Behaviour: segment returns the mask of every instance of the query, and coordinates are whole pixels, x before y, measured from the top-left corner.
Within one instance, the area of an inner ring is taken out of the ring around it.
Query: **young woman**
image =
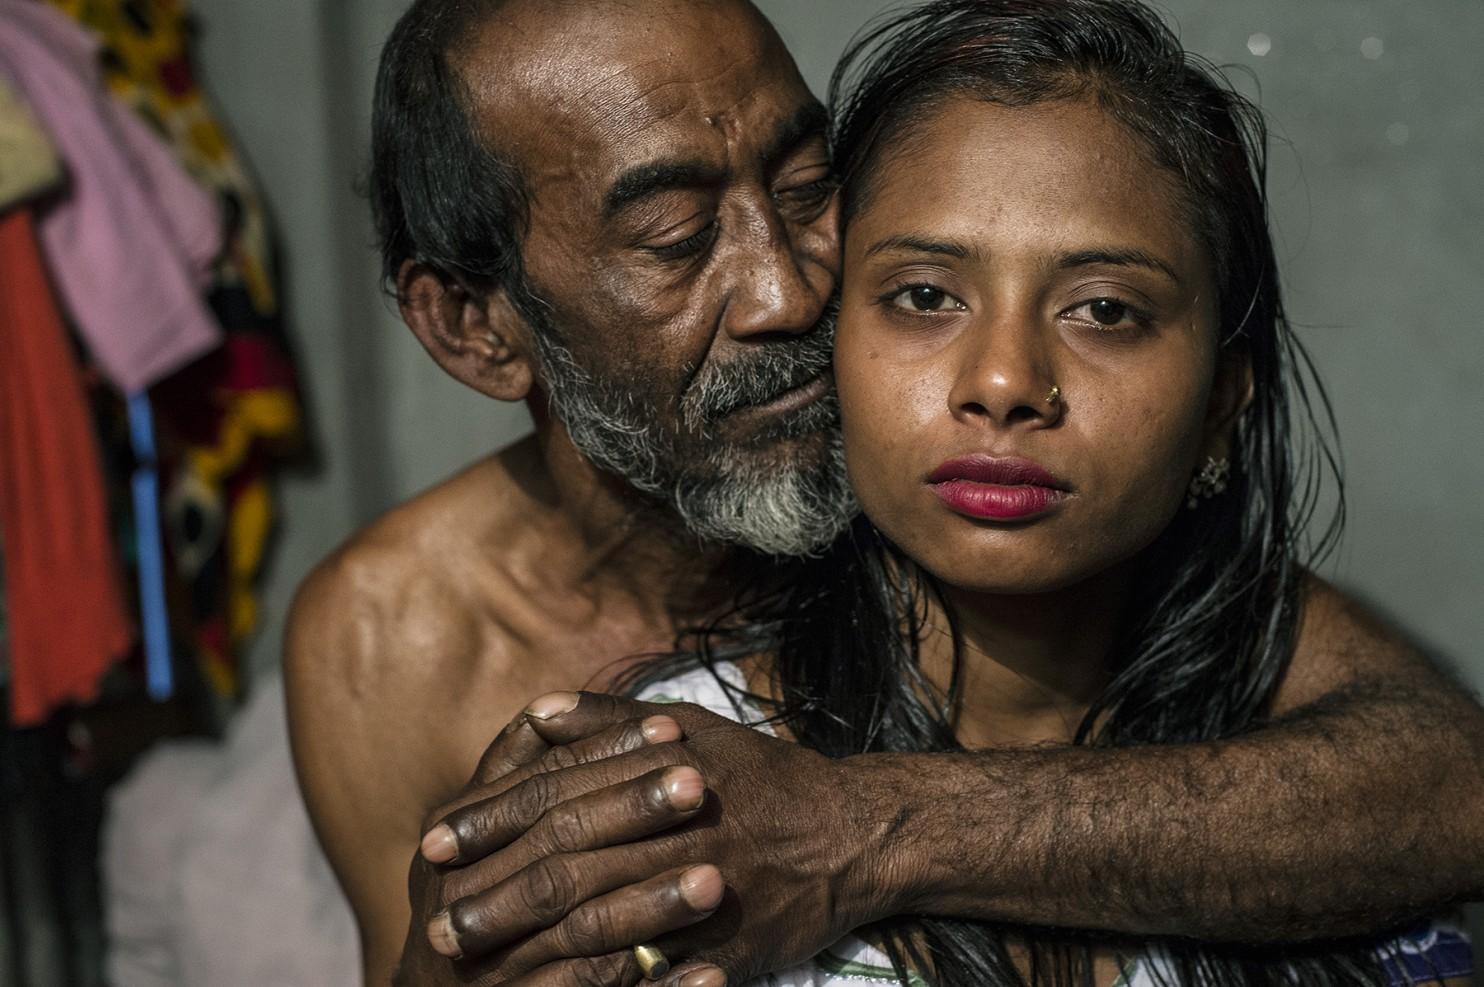
[[[1263,720],[1293,646],[1305,578],[1300,558],[1316,472],[1294,452],[1314,430],[1303,356],[1284,321],[1263,190],[1263,127],[1256,111],[1188,57],[1156,16],[1132,0],[937,0],[873,28],[848,51],[832,88],[847,240],[835,360],[846,462],[865,515],[847,541],[748,616],[777,635],[763,663],[712,666],[739,701],[761,710],[800,742],[840,756],[870,750],[947,750],[991,745],[1176,743],[1227,736]],[[1434,949],[1440,937],[1312,947],[1283,953],[1184,943],[1098,942],[969,922],[926,919],[881,929],[873,945],[851,942],[777,982],[810,984],[888,979],[939,984],[1325,984],[1431,982],[1458,961]],[[719,705],[721,693],[705,671],[653,684],[647,692]]]

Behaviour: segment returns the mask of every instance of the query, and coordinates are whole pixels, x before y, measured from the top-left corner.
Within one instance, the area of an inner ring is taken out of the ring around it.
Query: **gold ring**
[[[671,970],[671,964],[661,951],[653,945],[647,944],[641,944],[633,947],[634,956],[645,978],[651,981],[657,980],[665,976]]]

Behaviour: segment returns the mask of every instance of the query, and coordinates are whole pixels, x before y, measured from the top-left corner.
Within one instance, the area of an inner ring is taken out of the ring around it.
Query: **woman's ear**
[[[1224,351],[1218,358],[1217,372],[1210,398],[1204,432],[1203,455],[1219,460],[1230,458],[1237,422],[1252,402],[1254,382],[1250,358],[1244,349]]]
[[[483,394],[504,401],[523,401],[532,390],[535,375],[530,355],[529,328],[510,304],[505,290],[499,288],[482,298],[426,264],[407,260],[398,273],[396,286],[401,316],[427,352],[451,376]]]

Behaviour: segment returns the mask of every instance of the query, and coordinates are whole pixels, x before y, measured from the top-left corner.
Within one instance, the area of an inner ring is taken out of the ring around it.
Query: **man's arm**
[[[1239,738],[1216,743],[1117,750],[1047,749],[944,755],[868,755],[826,765],[765,752],[758,734],[673,708],[689,739],[669,749],[703,773],[723,808],[710,827],[682,829],[684,840],[634,842],[608,859],[615,861],[697,859],[715,862],[742,900],[777,890],[776,847],[787,847],[789,860],[830,862],[828,900],[854,920],[920,913],[1222,940],[1287,940],[1377,931],[1395,920],[1484,892],[1484,712],[1421,657],[1325,587],[1316,586],[1308,602],[1299,653],[1280,696],[1276,721]],[[618,758],[612,771],[556,771],[542,783],[539,800],[517,788],[457,814],[455,825],[473,847],[492,819],[517,831],[579,794],[606,788],[608,802],[588,799],[588,813],[617,813],[628,792]],[[727,947],[691,954],[720,960],[730,973],[776,968],[778,944],[743,922]],[[642,714],[643,706],[605,698],[540,725],[557,742],[592,732],[614,717]],[[794,909],[790,949],[807,940],[826,945],[841,932],[836,914]],[[492,851],[506,873],[516,873],[529,846],[502,848],[508,835],[460,856],[461,865]],[[768,771],[735,771],[737,757],[768,764]],[[797,812],[778,803],[780,789],[799,799]],[[848,813],[821,810],[844,803]]]
[[[1415,651],[1326,586],[1314,585],[1292,674],[1280,693],[1278,717],[1264,728],[1225,742],[1118,750],[990,751],[950,757],[932,772],[911,756],[874,758],[860,776],[878,820],[890,820],[885,855],[895,910],[1219,940],[1282,940],[1364,933],[1455,901],[1484,895],[1484,711]]]
[[[286,634],[285,673],[290,727],[296,770],[317,835],[353,908],[361,938],[364,980],[369,984],[389,984],[412,913],[406,893],[408,865],[420,836],[424,807],[440,803],[462,780],[442,777],[448,760],[429,744],[439,736],[400,697],[420,694],[410,677],[420,674],[416,661],[382,662],[380,657],[403,640],[398,601],[380,581],[406,567],[366,558],[367,551],[352,549],[325,562],[305,581],[296,598]]]

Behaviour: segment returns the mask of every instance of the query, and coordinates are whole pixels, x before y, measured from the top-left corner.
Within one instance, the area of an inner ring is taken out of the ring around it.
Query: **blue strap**
[[[166,701],[173,695],[173,673],[165,583],[157,454],[152,413],[146,392],[129,395],[127,406],[131,443],[137,464],[132,480],[138,574],[148,693],[156,701]]]

